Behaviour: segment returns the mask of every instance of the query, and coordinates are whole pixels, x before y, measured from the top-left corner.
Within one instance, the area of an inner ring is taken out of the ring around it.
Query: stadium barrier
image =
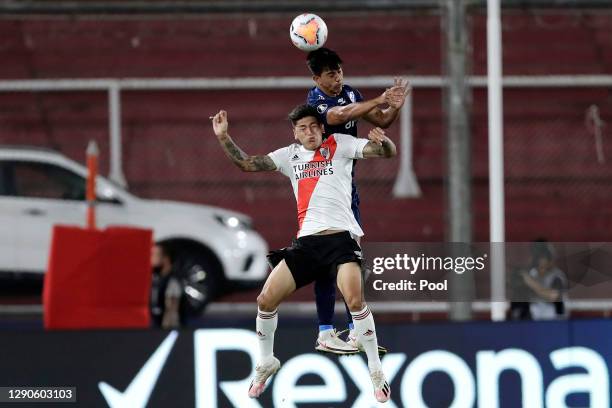
[[[258,354],[256,335],[250,330],[235,327],[249,325],[222,322],[233,327],[207,328],[177,332],[151,331],[41,332],[37,331],[5,332],[0,339],[0,358],[4,368],[0,373],[0,385],[76,387],[77,405],[91,407],[145,406],[149,407],[194,406],[201,408],[224,407],[372,407],[372,391],[365,360],[362,356],[337,357],[313,352],[314,327],[288,324],[281,318],[276,338],[276,352],[283,365],[259,400],[250,400],[246,393]],[[391,350],[383,359],[383,366],[393,388],[391,407],[510,407],[551,408],[571,406],[606,408],[610,406],[610,362],[612,358],[612,322],[605,320],[576,321],[391,325],[379,324],[378,331],[381,343]]]

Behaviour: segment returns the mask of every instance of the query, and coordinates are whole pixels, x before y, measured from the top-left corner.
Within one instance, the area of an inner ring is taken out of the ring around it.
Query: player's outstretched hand
[[[215,116],[211,117],[214,131],[215,135],[219,137],[227,134],[228,127],[227,112],[221,109]]]
[[[411,87],[409,83],[406,79],[400,78],[394,78],[394,86],[387,91],[385,102],[390,106],[396,109],[400,109],[403,105],[405,101],[406,96],[410,93]]]
[[[385,131],[378,127],[377,127],[369,131],[368,138],[369,140],[379,145],[382,145],[382,143],[385,139]]]
[[[389,88],[385,91],[385,96],[384,103],[385,103],[394,108],[399,108],[403,102],[404,94],[404,88],[400,86],[394,86]]]
[[[404,97],[408,95],[411,90],[411,86],[408,80],[404,78],[403,78],[398,77],[394,78],[394,86],[397,87],[403,88],[404,92]]]

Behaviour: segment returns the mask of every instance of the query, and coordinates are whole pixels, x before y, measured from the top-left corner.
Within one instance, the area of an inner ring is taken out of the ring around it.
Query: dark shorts
[[[268,254],[268,261],[273,268],[284,259],[287,264],[296,283],[296,290],[326,275],[335,277],[338,265],[351,262],[355,262],[361,265],[361,248],[348,232],[340,232],[335,234],[323,235],[312,235],[295,239],[291,247],[273,251]]]

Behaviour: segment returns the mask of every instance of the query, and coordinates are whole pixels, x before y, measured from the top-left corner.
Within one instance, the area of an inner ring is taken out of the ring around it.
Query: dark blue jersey
[[[327,95],[317,87],[313,87],[309,92],[307,98],[307,104],[316,108],[321,120],[324,125],[324,138],[329,135],[335,133],[348,134],[357,137],[357,120],[353,120],[339,125],[328,125],[327,118],[327,111],[331,108],[338,106],[344,106],[356,102],[362,102],[363,98],[359,91],[347,85],[343,85],[342,89],[339,95],[334,97]],[[352,175],[353,179],[352,184],[352,200],[351,207],[357,222],[362,226],[359,208],[360,199],[355,182],[355,165],[356,161],[354,161]]]
[[[357,121],[355,120],[338,125],[328,125],[327,120],[327,111],[331,108],[338,106],[344,106],[356,102],[361,102],[364,100],[359,92],[348,85],[344,85],[339,95],[335,97],[327,95],[317,87],[313,87],[309,92],[307,98],[307,104],[316,108],[325,127],[324,137],[336,133],[348,134],[357,137]]]

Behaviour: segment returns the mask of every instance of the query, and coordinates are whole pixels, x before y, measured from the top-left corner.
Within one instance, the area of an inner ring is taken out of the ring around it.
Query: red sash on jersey
[[[303,222],[306,216],[310,201],[315,188],[319,180],[320,176],[316,177],[302,179],[298,181],[298,198],[297,202],[298,220],[298,235],[302,228]],[[309,163],[324,161],[333,159],[337,145],[334,135],[328,137],[316,151],[312,161]],[[320,149],[329,149],[329,154],[328,158],[323,157]]]

